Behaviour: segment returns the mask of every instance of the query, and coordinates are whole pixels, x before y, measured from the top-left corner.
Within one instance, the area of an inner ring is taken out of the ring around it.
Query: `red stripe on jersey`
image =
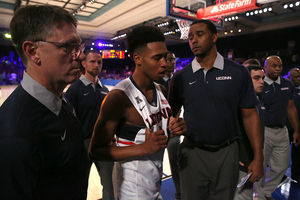
[[[117,140],[117,142],[122,144],[129,145],[135,145],[135,143],[131,142],[129,142]]]

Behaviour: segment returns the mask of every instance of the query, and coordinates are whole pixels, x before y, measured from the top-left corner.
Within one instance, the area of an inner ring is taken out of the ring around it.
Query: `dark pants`
[[[232,143],[232,144],[217,151],[212,151],[204,150],[194,146],[185,138],[183,142],[180,146],[179,161],[179,166],[181,185],[181,200],[231,200],[233,199],[238,180],[239,172],[239,154],[237,141]]]
[[[179,146],[180,142],[180,138],[178,135],[177,137],[171,138],[168,143],[167,147],[169,160],[170,164],[171,174],[172,172],[172,177],[175,187],[175,199],[181,199],[180,179],[179,172],[178,160]]]
[[[295,146],[293,143],[292,148],[292,154],[291,152],[292,157],[292,161],[291,174],[291,178],[295,180],[300,184],[300,146]]]
[[[114,200],[114,196],[112,178],[112,174],[114,163],[115,162],[103,161],[90,161],[89,166],[89,171],[93,162],[94,163],[96,167],[100,177],[101,183],[103,187],[102,194],[102,199],[105,200]],[[88,138],[90,139],[85,139],[84,144],[85,144],[85,148],[88,150],[90,144],[90,140],[92,139]]]

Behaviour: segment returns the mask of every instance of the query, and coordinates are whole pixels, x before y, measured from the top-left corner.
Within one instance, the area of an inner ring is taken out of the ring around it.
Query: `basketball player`
[[[102,159],[120,161],[115,164],[114,174],[116,174],[117,180],[113,180],[116,191],[115,197],[120,200],[127,199],[125,200],[135,199],[152,200],[158,198],[161,185],[163,152],[167,145],[168,131],[167,126],[170,117],[170,125],[171,134],[186,132],[185,122],[181,119],[171,117],[171,109],[165,97],[166,92],[165,88],[161,87],[152,81],[159,81],[164,77],[166,69],[166,58],[167,50],[164,40],[164,35],[157,28],[145,26],[141,26],[134,29],[127,37],[127,41],[130,54],[135,63],[135,70],[132,76],[122,81],[106,96],[101,107],[100,114],[95,126],[89,151],[89,155],[91,159],[96,160]],[[117,138],[117,146],[111,146],[110,144],[116,134]]]

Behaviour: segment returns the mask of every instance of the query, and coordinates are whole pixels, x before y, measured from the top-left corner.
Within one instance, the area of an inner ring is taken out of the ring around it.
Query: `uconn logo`
[[[215,80],[232,80],[232,77],[230,76],[220,76],[215,78],[217,79]]]
[[[161,120],[162,122],[162,118],[167,119],[172,115],[172,111],[171,108],[167,107],[166,108],[162,108],[161,111],[152,114],[147,118],[144,120],[148,123],[149,127],[153,128],[151,127],[153,126],[160,123]]]

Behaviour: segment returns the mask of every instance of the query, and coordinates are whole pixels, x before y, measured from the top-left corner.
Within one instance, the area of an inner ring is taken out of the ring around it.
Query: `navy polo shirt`
[[[179,109],[183,104],[184,110],[184,120],[186,121],[187,131],[185,135],[189,140],[199,144],[218,145],[230,140],[238,139],[239,131],[238,111],[242,108],[252,108],[257,104],[257,100],[250,75],[248,70],[244,67],[224,58],[218,53],[217,57],[213,66],[210,70],[203,69],[195,58],[191,64],[175,74],[171,82],[169,98],[169,103],[173,109]]]
[[[264,86],[263,90],[260,94],[260,99],[263,103],[266,109],[266,118],[265,125],[272,128],[277,127],[283,128],[286,125],[287,109],[288,104],[289,100],[293,100],[293,96],[294,88],[290,80],[285,79],[281,77],[278,77],[278,78],[275,82],[270,79],[267,77],[265,77],[264,82]]]
[[[158,83],[162,85],[166,88],[167,92],[169,91],[169,84],[171,77],[169,77],[166,75],[161,79],[163,80],[157,81],[155,82]]]
[[[96,85],[89,80],[83,75],[82,75],[79,80],[74,83],[70,86],[66,92],[65,96],[67,100],[74,108],[76,115],[79,119],[83,126],[84,134],[84,138],[91,138],[93,132],[94,126],[99,115],[101,105],[103,100],[109,91],[107,87],[103,86],[99,79]]]
[[[86,199],[88,183],[88,160],[83,140],[83,132],[82,127],[78,119],[74,116],[72,107],[63,100],[52,93],[33,79],[24,71],[23,83],[17,87],[0,108],[0,178],[0,199]]]

